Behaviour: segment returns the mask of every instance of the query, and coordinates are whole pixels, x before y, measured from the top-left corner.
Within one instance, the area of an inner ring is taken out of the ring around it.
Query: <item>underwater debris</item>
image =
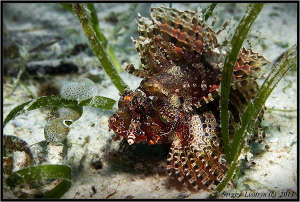
[[[143,69],[137,69],[131,64],[126,67],[127,71],[143,79],[137,90],[126,90],[120,99],[118,105],[119,109],[109,120],[109,128],[119,135],[125,138],[130,145],[136,143],[161,144],[172,143],[167,160],[167,169],[170,175],[181,182],[199,189],[215,189],[223,178],[228,168],[222,143],[222,138],[220,126],[220,86],[225,52],[219,44],[217,39],[217,35],[201,18],[201,14],[190,11],[181,12],[175,9],[163,7],[157,8],[151,7],[151,18],[139,17],[138,26],[139,38],[133,41],[140,56]],[[241,118],[247,107],[258,91],[258,85],[255,80],[260,77],[260,68],[268,62],[264,57],[244,48],[239,53],[234,69],[230,93],[229,114],[229,124],[230,140],[241,123]]]

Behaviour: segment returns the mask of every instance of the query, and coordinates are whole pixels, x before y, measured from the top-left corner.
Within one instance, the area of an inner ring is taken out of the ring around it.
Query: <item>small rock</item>
[[[124,198],[127,199],[133,199],[135,197],[131,195],[128,195]]]
[[[189,197],[190,195],[190,193],[182,193],[176,198],[181,199],[183,199]]]
[[[69,73],[78,72],[78,67],[73,61],[68,59],[63,60],[57,59],[59,60],[53,60],[35,61],[29,62],[25,65],[26,69],[26,70],[29,74],[38,76],[39,77],[43,77],[46,75],[51,75]]]
[[[92,190],[94,194],[98,192],[97,191],[95,187],[96,186],[92,186]]]
[[[91,167],[94,169],[99,170],[97,169],[102,169],[103,167],[103,165],[100,159],[97,160],[91,163]]]

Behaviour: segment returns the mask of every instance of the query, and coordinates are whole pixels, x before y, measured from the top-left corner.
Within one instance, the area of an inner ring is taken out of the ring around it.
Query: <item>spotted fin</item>
[[[134,40],[133,41],[138,52],[140,56],[143,69],[139,70],[134,69],[132,65],[126,67],[127,71],[133,74],[142,78],[149,77],[158,72],[164,67],[169,67],[172,63],[167,56],[168,51],[164,50],[167,48],[160,48],[160,40],[158,35],[157,37],[154,27],[156,26],[153,21],[147,18],[139,16],[138,22],[138,31],[139,35],[138,39]]]
[[[239,54],[233,71],[233,81],[235,80],[239,80],[239,81],[247,79],[255,79],[260,78],[261,74],[260,73],[261,67],[270,62],[267,60],[262,56],[257,53],[253,52],[252,49],[248,50],[244,48],[243,47]]]
[[[157,8],[151,7],[151,17],[154,22],[157,26],[154,28],[159,35],[161,35],[164,40],[170,42],[176,46],[178,54],[183,53],[184,55],[184,50],[196,51],[200,56],[204,52],[209,52],[218,44],[215,32],[209,27],[205,24],[201,18],[202,13],[196,13],[188,10],[181,12],[173,8],[161,7]],[[180,51],[183,50],[183,52]]]
[[[173,143],[170,150],[167,161],[167,168],[170,175],[181,182],[192,186],[197,189],[207,189],[209,188],[214,189],[220,182],[224,176],[227,170],[227,166],[224,154],[223,154],[220,137],[220,129],[212,112],[206,112],[201,115],[196,114],[192,116],[190,121],[189,136],[184,136],[188,139],[177,138]]]

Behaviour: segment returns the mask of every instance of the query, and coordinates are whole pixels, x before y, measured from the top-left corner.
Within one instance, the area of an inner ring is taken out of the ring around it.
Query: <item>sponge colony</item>
[[[94,82],[89,79],[86,78],[78,82],[70,82],[61,87],[60,95],[63,99],[70,100],[76,100],[79,102],[86,100],[93,97],[97,95],[99,95],[99,90],[97,86]]]
[[[69,125],[74,122],[71,120],[66,120],[63,118],[55,118],[57,119],[52,119],[52,120],[48,122],[44,129],[44,131],[45,139],[49,142],[55,144],[61,144],[66,138],[69,132]]]

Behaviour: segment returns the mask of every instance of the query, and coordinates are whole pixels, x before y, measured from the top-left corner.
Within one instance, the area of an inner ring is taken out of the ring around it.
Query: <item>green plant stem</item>
[[[261,88],[253,102],[249,104],[242,118],[242,127],[238,129],[233,140],[232,150],[232,154],[236,153],[240,144],[239,143],[245,131],[251,132],[257,118],[267,99],[273,90],[282,78],[288,71],[296,61],[296,46],[293,46],[283,57],[274,67],[264,82]]]
[[[245,133],[251,134],[252,131],[258,117],[267,99],[273,90],[286,73],[290,70],[292,66],[296,64],[297,60],[296,51],[296,44],[288,51],[274,67],[268,76],[265,81],[253,102],[249,104],[242,118],[242,127],[238,129],[234,137],[233,144],[232,153],[235,154],[228,170],[225,176],[222,181],[218,186],[216,190],[220,193],[227,184],[233,175],[236,169],[236,166],[239,165],[240,160],[240,156],[247,142],[247,138],[242,138]]]
[[[119,32],[124,26],[128,24],[128,22],[133,14],[138,5],[138,3],[132,3],[130,7],[126,13],[125,11],[125,15],[122,18],[117,25],[114,30],[111,38],[115,38]]]
[[[297,112],[296,108],[295,110],[291,109],[292,110],[280,109],[269,109],[268,107],[267,111],[274,111],[287,112]]]
[[[132,3],[130,6],[130,7],[123,17],[122,17],[117,25],[113,31],[110,37],[111,39],[115,39],[122,28],[128,24],[131,17],[136,9],[138,5],[138,3]],[[115,54],[114,47],[108,44],[106,51],[110,58],[112,62],[116,69],[119,73],[123,71],[121,64],[121,63],[118,59]]]
[[[102,66],[111,80],[117,88],[121,94],[123,91],[127,86],[123,81],[117,72],[114,68],[106,53],[105,49],[102,43],[100,42],[93,29],[90,25],[86,14],[84,8],[82,4],[76,4],[73,4],[73,8],[74,12],[77,17],[92,48],[96,56],[99,60]]]
[[[286,90],[290,88],[291,87],[292,87],[293,82],[291,80],[287,86],[283,88],[283,92],[286,93]]]
[[[18,73],[17,78],[14,83],[11,94],[13,94],[13,93],[21,80],[21,77],[25,71],[25,62],[23,57],[22,60],[22,64],[20,65],[20,69]]]
[[[72,4],[70,3],[60,3],[61,6],[65,9],[72,13],[73,13]]]
[[[104,47],[106,48],[106,52],[111,62],[118,72],[122,72],[122,69],[121,64],[117,57],[116,56],[114,51],[111,45],[109,45],[105,36],[101,30],[99,24],[100,26],[98,19],[96,10],[93,3],[87,3],[87,7],[90,12],[90,18],[91,25],[95,32],[99,40],[102,42]]]
[[[218,3],[211,3],[207,8],[203,10],[204,21],[205,20],[206,22],[211,15],[212,15],[213,11],[217,4]]]
[[[21,169],[15,172],[7,178],[6,182],[8,186],[12,189],[13,189],[19,185],[36,181],[41,181],[47,179],[52,179],[54,178],[59,179],[63,179],[63,181],[61,182],[55,187],[51,190],[46,193],[45,192],[44,198],[60,198],[71,186],[71,169],[69,166],[63,165],[39,165],[35,166],[29,167],[22,169]]]
[[[103,33],[102,32],[100,28],[98,19],[96,10],[95,9],[94,4],[92,3],[87,3],[87,7],[90,12],[90,21],[93,28],[98,38],[103,44],[104,47],[107,47],[107,40]]]
[[[109,57],[112,63],[116,69],[118,73],[122,72],[123,70],[120,62],[115,54],[114,48],[109,44],[108,43],[106,50]]]
[[[228,105],[229,95],[231,83],[232,74],[235,63],[241,47],[251,26],[262,9],[265,4],[260,4],[254,3],[256,4],[250,4],[244,16],[240,22],[231,41],[231,52],[226,55],[224,67],[222,74],[221,89],[221,99],[220,103],[221,111],[221,128],[225,153],[228,164],[233,160],[230,154],[229,148],[228,133],[229,135],[228,128]]]
[[[111,109],[115,103],[116,102],[112,99],[108,98],[99,96],[95,96],[92,98],[79,102],[79,103],[75,100],[67,100],[63,99],[59,96],[42,96],[44,97],[39,97],[33,100],[28,101],[16,107],[12,110],[10,112],[5,119],[3,123],[3,128],[5,127],[8,122],[17,116],[18,116],[29,111],[41,108],[50,107],[58,107],[56,108],[63,107],[86,106],[99,108],[104,109]]]
[[[231,178],[234,174],[236,169],[236,166],[239,165],[239,161],[237,159],[235,162],[234,160],[230,167],[228,171],[227,171],[225,176],[221,183],[217,186],[216,191],[221,192],[225,187],[228,183]]]
[[[25,85],[27,84],[24,84],[20,79],[19,81],[20,83],[30,95],[34,98],[36,98],[36,95]]]

